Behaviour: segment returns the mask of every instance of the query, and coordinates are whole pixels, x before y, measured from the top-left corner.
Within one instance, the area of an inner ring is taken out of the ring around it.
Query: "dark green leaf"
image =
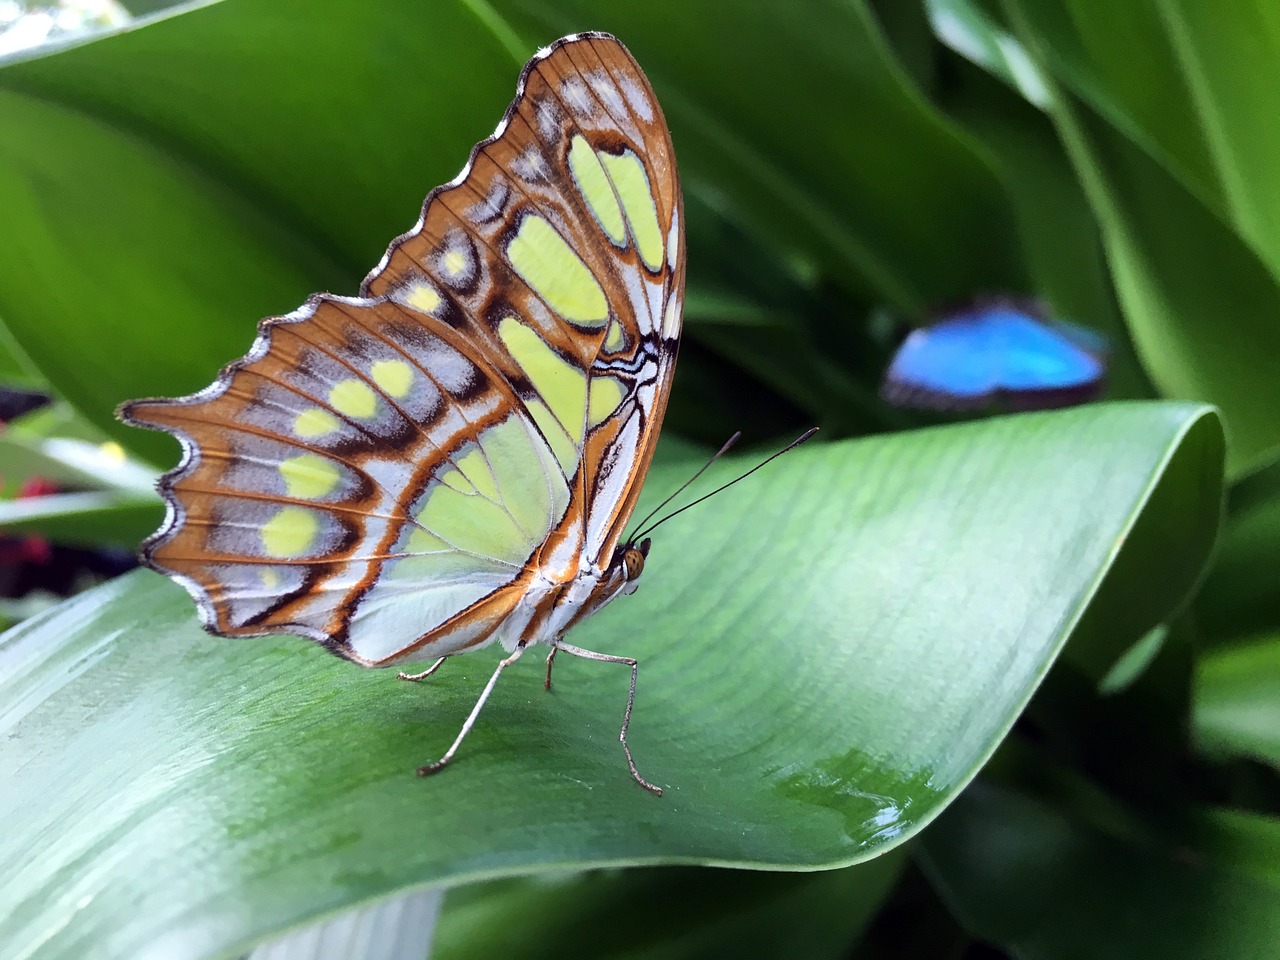
[[[899,875],[906,860],[898,852],[843,870],[804,875],[682,868],[600,871],[541,878],[506,880],[449,892],[435,942],[434,960],[467,960],[478,957],[502,957],[508,960],[552,960],[570,955],[610,960],[697,960],[708,957],[839,959],[845,957]]]
[[[1089,13],[1078,18],[1055,5],[1011,1],[1034,55],[1066,76],[1055,96],[1053,114],[1064,143],[1101,225],[1119,297],[1140,356],[1164,395],[1216,403],[1224,410],[1231,434],[1230,462],[1234,471],[1252,466],[1280,444],[1280,378],[1275,377],[1271,358],[1280,353],[1280,288],[1276,272],[1245,239],[1204,185],[1218,182],[1201,147],[1183,64],[1153,23],[1160,17],[1149,3],[1105,4],[1084,0],[1068,5]],[[1132,123],[1132,103],[1152,105],[1159,122]],[[1137,49],[1147,58],[1151,70],[1127,69]],[[1087,77],[1080,76],[1082,62],[1093,68]]]
[[[1252,757],[1280,767],[1280,636],[1273,635],[1214,649],[1200,659],[1193,718],[1195,734],[1203,747],[1213,752]]]
[[[1275,865],[1280,854],[1280,830],[1274,821],[1260,830],[1255,821],[1240,825],[1219,817],[1210,829],[1188,831],[1185,840],[1147,843],[1111,837],[1042,802],[980,780],[968,789],[923,838],[924,863],[946,899],[974,935],[1006,946],[1025,960],[1131,960],[1140,956],[1176,960],[1271,960],[1280,937],[1280,885],[1276,881]]]

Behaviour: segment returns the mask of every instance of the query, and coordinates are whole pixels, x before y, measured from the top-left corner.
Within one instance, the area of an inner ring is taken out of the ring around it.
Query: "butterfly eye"
[[[632,547],[625,550],[623,558],[623,564],[628,582],[638,579],[643,570],[649,541],[645,540],[640,547]]]

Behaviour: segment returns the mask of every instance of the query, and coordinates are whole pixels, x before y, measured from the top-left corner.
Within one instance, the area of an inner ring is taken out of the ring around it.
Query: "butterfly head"
[[[609,579],[617,583],[617,593],[623,595],[633,593],[637,588],[652,541],[646,538],[640,541],[621,544],[616,548],[609,572]]]

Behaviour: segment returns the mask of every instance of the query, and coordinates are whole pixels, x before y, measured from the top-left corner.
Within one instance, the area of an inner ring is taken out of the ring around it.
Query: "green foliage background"
[[[113,421],[121,399],[192,392],[248,347],[256,318],[289,311],[316,289],[348,294],[510,101],[518,68],[539,45],[578,29],[614,31],[647,69],[672,127],[686,190],[690,268],[685,340],[668,425],[644,501],[673,488],[712,445],[740,426],[765,448],[815,422],[823,439],[662,529],[640,592],[574,632],[574,642],[642,659],[633,744],[641,769],[668,789],[656,800],[627,779],[615,733],[625,678],[595,664],[567,668],[547,696],[535,667],[506,677],[454,771],[422,783],[409,772],[448,743],[492,660],[454,660],[424,690],[340,662],[301,640],[216,641],[200,633],[182,590],[142,571],[84,593],[0,637],[0,943],[19,957],[236,956],[280,932],[423,888],[447,888],[436,956],[1171,957],[1268,958],[1280,940],[1280,471],[1280,230],[1280,88],[1270,81],[1280,50],[1280,11],[1238,0],[867,3],[341,2],[228,0],[190,6],[109,36],[0,62],[0,378],[48,386],[65,403],[0,435],[5,479],[52,475],[78,491],[36,501],[0,501],[0,524],[74,544],[132,544],[159,520],[147,468],[173,462],[172,441]],[[931,305],[989,292],[1042,295],[1058,313],[1108,332],[1114,345],[1110,402],[1059,413],[995,417],[944,427],[884,407],[875,391],[898,325],[920,322]]]

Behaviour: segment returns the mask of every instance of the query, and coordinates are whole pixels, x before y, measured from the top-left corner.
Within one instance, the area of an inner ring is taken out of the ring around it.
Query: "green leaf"
[[[1273,820],[1207,816],[1205,826],[1188,829],[1182,837],[1146,842],[1106,835],[1040,800],[979,780],[958,799],[923,839],[923,863],[946,900],[974,936],[1003,945],[1024,960],[1131,960],[1136,957],[1158,957],[1170,960],[1270,960],[1280,939],[1280,890],[1274,867],[1280,855],[1280,826]]]
[[[202,7],[47,56],[0,67],[0,204],[7,228],[0,232],[0,260],[14,267],[0,274],[0,319],[48,381],[83,414],[126,446],[162,463],[177,449],[161,435],[126,428],[112,419],[114,406],[129,397],[186,394],[207,385],[219,367],[248,349],[259,317],[291,311],[317,289],[351,294],[393,237],[411,225],[428,189],[457,172],[470,145],[489,131],[513,92],[517,64],[464,3],[438,3],[416,13],[394,3],[352,5],[331,1],[281,6],[231,2]],[[459,77],[466,77],[467,96],[458,97]]]
[[[994,175],[942,119],[929,109],[896,62],[865,2],[826,6],[760,4],[692,5],[675,0],[659,0],[641,6],[597,0],[500,0],[495,5],[531,45],[589,25],[615,33],[628,44],[656,88],[678,149],[683,180],[722,192],[762,236],[771,237],[782,255],[797,255],[827,268],[836,283],[914,313],[930,302],[969,296],[976,290],[1021,288],[1025,281],[1008,201]]]
[[[1028,103],[1042,109],[1048,105],[1049,93],[1038,69],[1015,38],[1010,35],[974,0],[926,0],[931,25],[939,40],[954,51],[982,68],[1014,90]]]
[[[1048,42],[1042,50],[1062,81],[1158,163],[1236,233],[1280,280],[1280,201],[1274,188],[1274,154],[1280,146],[1280,98],[1267,73],[1280,53],[1280,12],[1273,5],[1237,2],[1210,6],[1185,0],[1139,0],[1117,5],[1101,0],[1072,0],[1050,4],[1018,3],[1026,22]]]
[[[873,861],[841,870],[806,875],[685,868],[597,871],[558,876],[498,881],[449,892],[434,945],[433,960],[467,960],[478,957],[502,957],[508,960],[547,960],[575,955],[606,960],[643,957],[647,960],[697,960],[707,957],[842,959],[879,908],[906,862],[899,850]]]
[[[424,686],[352,667],[302,639],[213,640],[199,632],[182,589],[143,571],[79,596],[0,640],[0,768],[7,772],[1,799],[0,940],[20,953],[39,943],[43,957],[219,955],[340,909],[418,887],[567,868],[672,862],[798,869],[857,863],[893,848],[929,822],[996,748],[1086,608],[1124,538],[1139,536],[1145,504],[1182,503],[1165,488],[1197,491],[1207,507],[1161,524],[1186,538],[1161,541],[1177,563],[1204,559],[1216,511],[1223,442],[1218,419],[1203,408],[1170,404],[1101,405],[796,450],[754,479],[660,529],[640,591],[574,631],[573,642],[642,660],[630,742],[641,770],[668,790],[657,799],[629,779],[617,739],[626,671],[562,658],[550,695],[536,661],[508,671],[453,768],[423,782],[410,772],[449,743],[497,659],[493,652],[452,660]],[[651,471],[646,502],[688,477],[690,463],[665,460]]]
[[[676,130],[684,180],[719,195],[766,240],[776,261],[819,265],[857,306],[838,304],[819,313],[829,340],[841,340],[872,299],[912,312],[935,300],[1026,285],[1008,200],[994,175],[947,123],[929,110],[895,64],[869,14],[858,4],[831,15],[769,7],[698,12],[669,0],[652,10],[592,2],[571,6],[499,4],[496,11],[458,0],[419,7],[385,0],[353,6],[340,0],[256,4],[231,0],[155,21],[64,50],[0,67],[0,202],[10,226],[0,238],[0,259],[22,267],[0,275],[0,318],[55,389],[118,441],[159,464],[175,449],[164,437],[125,429],[111,420],[113,406],[128,397],[185,394],[206,386],[219,366],[246,352],[259,317],[290,311],[315,289],[352,293],[391,239],[412,223],[426,191],[453,176],[512,96],[518,63],[558,32],[590,26],[617,28],[646,65]],[[695,280],[703,250],[690,248]],[[716,40],[728,30],[736,37],[733,49]]]
[[[119,445],[106,445],[60,436],[42,437],[15,429],[0,437],[0,460],[5,464],[5,479],[11,483],[15,480],[36,477],[46,478],[62,485],[103,489],[153,500],[158,473],[124,456]]]
[[[110,544],[131,549],[158,526],[164,515],[164,507],[156,497],[139,498],[108,492],[89,492],[48,495],[0,502],[0,531],[7,533],[36,533],[60,544],[89,547]]]
[[[1211,210],[1222,211],[1223,193],[1189,87],[1185,64],[1165,28],[1161,9],[1165,0],[1141,0],[1113,5],[1101,0],[1062,0],[1052,3],[1029,3],[1024,0],[1006,0],[1005,6],[1043,73],[1048,73],[1074,97],[1086,103],[1115,130],[1145,153]]]
[[[1280,407],[1280,379],[1275,377],[1271,358],[1280,352],[1280,272],[1252,245],[1224,211],[1216,187],[1219,175],[1201,146],[1203,134],[1191,120],[1196,115],[1180,55],[1152,24],[1160,18],[1149,3],[1103,4],[1088,0],[1060,6],[1009,0],[1029,49],[1060,78],[1051,112],[1102,229],[1116,288],[1140,357],[1165,396],[1213,402],[1224,410],[1232,441],[1229,457],[1233,473],[1254,466],[1280,445],[1280,421],[1271,412]],[[1140,49],[1150,70],[1131,69],[1135,49]],[[1260,76],[1250,90],[1266,83]]]
[[[11,385],[29,389],[39,389],[43,382],[17,343],[0,322],[0,386]]]
[[[1200,659],[1196,685],[1193,719],[1195,735],[1201,746],[1212,753],[1248,756],[1280,767],[1280,635],[1272,635],[1211,650]]]
[[[1196,607],[1203,632],[1213,639],[1237,639],[1264,632],[1280,632],[1280,461],[1276,461],[1233,484],[1229,494],[1226,519],[1216,557],[1196,600]]]
[[[288,932],[281,937],[257,946],[245,960],[322,960],[326,958],[357,958],[361,960],[422,960],[430,955],[443,896],[439,889],[410,892],[345,911],[311,925]]]

